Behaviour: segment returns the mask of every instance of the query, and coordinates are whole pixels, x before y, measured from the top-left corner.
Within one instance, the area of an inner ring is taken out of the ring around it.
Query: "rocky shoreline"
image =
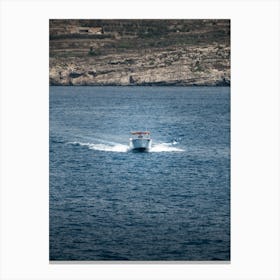
[[[135,35],[123,34],[124,31],[128,32],[128,27],[131,21],[122,23],[118,30],[118,34],[111,32],[95,35],[69,34],[69,29],[61,29],[64,33],[60,35],[55,33],[60,25],[64,28],[69,22],[58,21],[53,23],[54,27],[51,29],[49,69],[49,85],[54,86],[129,86],[230,86],[230,49],[229,38],[227,34],[229,26],[227,21],[208,21],[204,22],[190,21],[184,21],[185,31],[182,26],[182,21],[171,22],[168,30],[159,36],[145,37],[147,33]],[[154,26],[156,32],[160,28],[158,22],[151,22],[147,27]],[[71,22],[72,27],[85,22]],[[181,31],[170,29],[174,27],[179,28],[181,23]],[[106,27],[107,21],[101,21],[102,26]],[[116,29],[115,25],[109,23],[113,31]],[[146,22],[139,22],[140,29]],[[91,21],[87,24],[95,24],[100,23]]]

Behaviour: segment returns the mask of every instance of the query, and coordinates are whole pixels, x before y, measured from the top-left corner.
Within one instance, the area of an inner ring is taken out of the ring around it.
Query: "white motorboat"
[[[133,131],[135,132],[131,132],[132,137],[130,139],[130,148],[135,151],[149,151],[151,147],[152,143],[152,139],[150,137],[150,132],[148,131]]]

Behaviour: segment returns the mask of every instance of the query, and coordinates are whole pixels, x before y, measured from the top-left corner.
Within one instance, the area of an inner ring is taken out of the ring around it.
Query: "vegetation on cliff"
[[[50,20],[50,85],[230,85],[230,20],[224,20]]]

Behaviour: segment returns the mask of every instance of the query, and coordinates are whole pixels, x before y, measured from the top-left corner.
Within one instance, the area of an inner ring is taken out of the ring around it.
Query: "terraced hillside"
[[[50,66],[49,71],[50,85],[230,85],[230,20],[225,20],[50,20]]]

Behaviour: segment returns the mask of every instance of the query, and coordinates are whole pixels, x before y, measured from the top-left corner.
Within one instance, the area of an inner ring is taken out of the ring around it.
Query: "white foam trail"
[[[102,151],[119,152],[126,152],[129,150],[129,146],[127,145],[118,144],[111,146],[113,145],[101,144],[86,143],[76,142],[70,142],[70,144],[78,145],[83,146],[87,146],[89,149],[94,150]]]
[[[179,148],[173,147],[171,143],[161,143],[159,144],[153,145],[150,151],[151,152],[183,152],[184,150]]]
[[[113,152],[124,153],[130,151],[130,149],[129,145],[117,144],[114,145],[102,144],[84,143],[78,142],[70,142],[70,144],[83,146],[87,146],[88,148],[92,150],[103,151]],[[160,143],[158,144],[152,145],[152,146],[149,152],[159,153],[162,152],[182,152],[185,150],[178,148],[174,147],[172,143]]]
[[[102,151],[119,152],[127,152],[129,150],[129,146],[127,145],[118,144],[113,146],[111,146],[104,144],[90,144],[89,147],[90,149],[95,150]]]

